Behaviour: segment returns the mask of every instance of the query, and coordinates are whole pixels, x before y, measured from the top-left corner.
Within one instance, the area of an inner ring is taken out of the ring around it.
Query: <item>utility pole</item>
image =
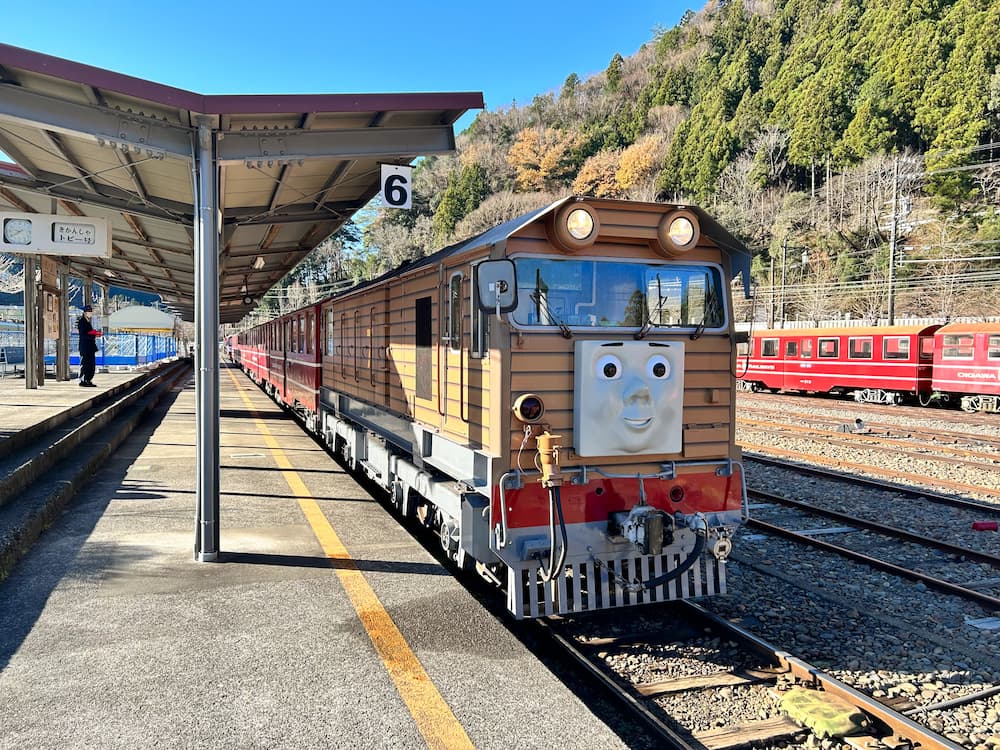
[[[894,158],[892,202],[892,221],[890,231],[888,275],[887,325],[894,326],[895,291],[894,283],[896,256],[897,226],[897,214],[899,179],[899,158],[897,154]]]
[[[781,261],[781,280],[780,303],[779,308],[782,327],[784,329],[785,315],[785,295],[786,273],[787,237],[787,236],[783,239]]]
[[[770,294],[769,317],[769,322],[768,327],[773,330],[775,323],[775,275],[774,258],[770,257]]]

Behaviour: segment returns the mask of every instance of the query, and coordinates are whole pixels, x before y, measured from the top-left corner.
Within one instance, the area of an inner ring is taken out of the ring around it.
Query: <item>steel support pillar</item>
[[[196,523],[195,558],[199,561],[215,561],[219,551],[219,426],[218,365],[219,282],[218,278],[219,228],[217,222],[219,208],[216,159],[216,135],[206,118],[199,118],[194,168],[195,182],[195,320],[196,465]]]
[[[60,291],[59,304],[59,328],[56,359],[56,378],[60,381],[68,381],[70,377],[69,352],[70,325],[69,316],[69,275],[67,270],[64,266],[59,269],[58,282]]]
[[[35,362],[37,370],[37,385],[43,387],[46,373],[44,360],[45,354],[45,296],[42,283],[38,283],[35,287],[35,307],[34,312],[36,343],[36,358]],[[38,258],[36,262],[36,269],[38,269],[39,280],[41,281],[42,258]]]
[[[26,389],[34,389],[39,386],[36,362],[43,353],[38,351],[38,346],[36,304],[37,289],[35,279],[37,264],[36,255],[27,256],[23,257],[24,281],[24,292],[23,297],[25,333],[24,338],[25,357],[24,368]]]
[[[110,294],[110,284],[99,285],[101,292],[101,313],[100,322],[103,335],[109,333],[109,318],[108,305]],[[101,344],[102,355],[101,360],[102,364],[98,372],[105,373],[110,372],[107,364],[106,345],[102,337]],[[88,300],[89,305],[93,303]]]

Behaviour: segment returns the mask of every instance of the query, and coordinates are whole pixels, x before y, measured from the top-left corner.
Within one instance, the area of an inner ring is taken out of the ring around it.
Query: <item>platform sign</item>
[[[408,166],[381,164],[381,197],[384,204],[389,207],[395,208],[410,209],[412,205],[412,183],[411,178],[412,168]]]
[[[107,220],[103,218],[25,213],[0,212],[0,249],[18,254],[42,254],[96,257],[111,257],[111,236]]]

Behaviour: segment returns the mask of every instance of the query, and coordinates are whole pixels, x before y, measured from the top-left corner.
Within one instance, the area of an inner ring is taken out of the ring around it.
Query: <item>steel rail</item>
[[[650,710],[643,701],[634,696],[611,676],[602,670],[595,664],[568,638],[561,635],[551,623],[543,618],[535,621],[543,632],[578,663],[593,678],[604,688],[638,717],[665,743],[665,747],[674,748],[678,750],[704,750],[699,743],[690,743],[673,730]]]
[[[844,700],[877,719],[889,728],[896,740],[909,741],[909,747],[918,747],[922,750],[959,750],[962,746],[953,742],[885,705],[802,660],[778,649],[766,641],[735,624],[719,617],[693,602],[686,600],[681,603],[698,617],[735,638],[751,644],[760,654],[768,654],[783,667],[800,680],[811,683]]]
[[[987,553],[935,539],[928,538],[906,530],[820,507],[767,492],[748,489],[748,496],[764,499],[843,523],[848,524],[889,536],[897,537],[906,541],[964,557],[974,561],[1000,568],[1000,557]]]
[[[893,483],[800,464],[769,457],[757,453],[743,452],[744,459],[813,476],[836,479],[874,488],[910,495],[918,498],[945,505],[964,508],[993,515],[1000,515],[1000,506],[933,492]]]
[[[751,518],[747,521],[748,526],[790,539],[798,543],[809,545],[837,554],[906,579],[922,583],[928,587],[972,601],[991,611],[1000,611],[1000,599],[968,589],[958,585],[939,579],[842,547],[835,545],[777,526]]]

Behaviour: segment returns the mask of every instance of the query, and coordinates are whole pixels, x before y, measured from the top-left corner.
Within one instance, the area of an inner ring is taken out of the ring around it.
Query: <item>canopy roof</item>
[[[192,171],[198,127],[205,125],[218,133],[217,159],[221,225],[219,271],[221,323],[237,322],[249,311],[243,296],[257,300],[289,270],[379,192],[380,163],[407,164],[419,156],[454,151],[453,123],[469,109],[484,107],[481,92],[437,93],[286,95],[203,95],[0,44],[0,149],[17,163],[0,163],[0,210],[106,217],[112,230],[111,258],[66,257],[72,275],[159,294],[188,321],[194,317],[194,192]]]

